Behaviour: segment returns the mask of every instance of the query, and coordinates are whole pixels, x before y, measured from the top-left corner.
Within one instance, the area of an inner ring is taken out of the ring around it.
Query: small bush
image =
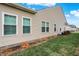
[[[66,35],[70,34],[70,31],[66,31],[62,32],[62,35]]]

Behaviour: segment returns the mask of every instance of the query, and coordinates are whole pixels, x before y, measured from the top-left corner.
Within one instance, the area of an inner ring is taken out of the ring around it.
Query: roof
[[[7,5],[14,8],[27,12],[32,13],[30,14],[35,14],[37,12],[31,9],[27,8],[26,8],[20,5],[12,3],[3,3],[1,4]]]

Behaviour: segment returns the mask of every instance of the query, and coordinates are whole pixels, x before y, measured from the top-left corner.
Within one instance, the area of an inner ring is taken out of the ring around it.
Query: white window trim
[[[32,34],[32,18],[31,17],[23,16],[22,17],[22,33],[25,34]],[[29,18],[30,20],[30,27],[31,25],[30,29],[30,33],[23,33],[23,18]]]
[[[2,36],[6,36],[17,35],[18,33],[18,15],[11,13],[6,12],[2,12]],[[4,16],[5,14],[13,16],[16,16],[16,34],[4,35]]]

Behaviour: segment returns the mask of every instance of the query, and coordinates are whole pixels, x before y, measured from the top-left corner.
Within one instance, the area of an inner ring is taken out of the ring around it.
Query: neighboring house
[[[66,25],[65,29],[66,31],[77,32],[78,30],[78,28],[74,25]]]
[[[27,41],[29,42],[29,41],[38,39],[51,36],[56,35],[64,31],[64,27],[66,22],[66,19],[65,18],[62,10],[61,7],[57,6],[58,7],[49,8],[38,11],[34,11],[30,9],[20,6],[16,4],[8,3],[10,4],[4,3],[2,4],[0,4],[0,47],[12,45],[15,45],[19,43]]]

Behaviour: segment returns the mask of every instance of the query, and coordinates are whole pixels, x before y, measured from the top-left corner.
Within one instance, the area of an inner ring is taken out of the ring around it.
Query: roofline
[[[31,10],[33,9],[26,8],[20,5],[13,3],[3,3],[1,4],[7,5],[14,8],[27,12],[32,14],[36,14],[37,12],[42,11],[50,8],[47,8],[37,11]],[[63,13],[63,15],[65,19],[65,20],[67,24],[67,21],[63,11],[62,7],[58,6],[56,6],[54,7],[53,8],[60,7]],[[49,7],[51,8],[53,7],[51,7]]]
[[[23,6],[17,4],[11,3],[1,3],[3,4],[14,8],[27,12],[33,14],[37,13],[37,12],[31,9],[23,7]]]
[[[68,25],[68,23],[65,16],[63,9],[61,6],[52,6],[54,7],[50,7],[43,9],[36,11],[39,12],[47,9],[54,8],[52,9],[59,7],[61,8],[63,16],[64,16],[66,24],[67,23]]]
[[[59,6],[61,9],[66,22],[66,25],[68,25],[68,23],[65,15],[62,7],[60,6]]]

